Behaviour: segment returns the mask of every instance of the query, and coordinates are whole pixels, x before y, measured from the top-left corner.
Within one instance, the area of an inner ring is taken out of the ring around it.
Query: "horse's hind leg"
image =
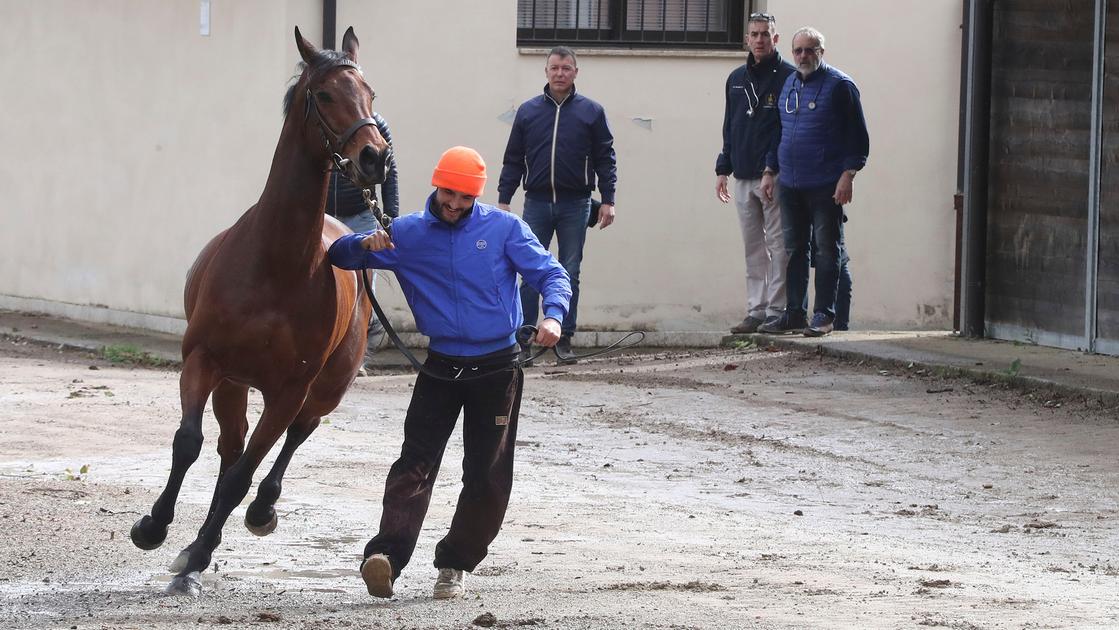
[[[218,499],[218,491],[226,471],[243,453],[246,433],[248,428],[247,413],[248,387],[223,380],[213,392],[212,399],[213,411],[219,425],[220,430],[217,449],[220,459],[219,471],[211,503],[205,520],[200,530],[204,528],[213,515]],[[171,571],[177,573],[185,566],[190,549],[188,545],[169,566]],[[222,538],[219,531],[218,544]]]
[[[251,533],[260,536],[269,535],[276,527],[278,521],[274,506],[281,493],[283,477],[295,451],[311,434],[319,425],[321,419],[317,416],[310,416],[304,409],[288,429],[284,445],[268,475],[259,483],[257,496],[247,509],[244,523]]]
[[[172,466],[166,486],[154,504],[150,514],[139,519],[131,530],[131,539],[137,547],[147,550],[158,548],[166,538],[168,526],[174,519],[175,504],[187,471],[199,455],[203,441],[201,426],[206,401],[216,384],[215,371],[209,360],[201,353],[195,352],[186,358],[180,380],[180,391],[182,411],[181,424],[174,437],[172,451]]]
[[[200,572],[208,567],[222,530],[231,512],[247,494],[252,481],[253,474],[267,453],[291,423],[302,404],[308,389],[307,385],[300,386],[279,387],[283,395],[270,397],[265,393],[265,409],[242,455],[225,473],[217,490],[217,499],[213,512],[195,540],[187,548],[186,560],[182,568],[167,587],[167,593],[197,596],[201,593]]]

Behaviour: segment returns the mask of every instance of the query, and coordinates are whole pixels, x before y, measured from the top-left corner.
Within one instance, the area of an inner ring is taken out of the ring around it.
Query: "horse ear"
[[[352,26],[348,28],[343,37],[342,44],[342,50],[352,61],[357,62],[357,55],[359,47],[359,41],[355,34]]]
[[[302,58],[306,63],[311,64],[318,51],[315,46],[306,40],[301,34],[297,25],[295,28],[295,38],[298,49]]]

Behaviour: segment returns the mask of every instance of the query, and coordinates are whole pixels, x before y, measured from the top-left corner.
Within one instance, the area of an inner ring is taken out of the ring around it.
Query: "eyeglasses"
[[[809,54],[817,55],[821,49],[818,45],[814,47],[801,47],[793,48],[792,51],[794,55]]]
[[[748,21],[766,21],[771,23],[775,23],[775,17],[770,14],[762,12],[756,12],[749,15]]]

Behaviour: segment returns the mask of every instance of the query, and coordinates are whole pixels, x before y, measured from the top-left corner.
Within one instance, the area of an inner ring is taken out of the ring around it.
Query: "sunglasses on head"
[[[749,15],[748,21],[760,21],[775,22],[775,17],[770,14],[762,12],[756,12]]]

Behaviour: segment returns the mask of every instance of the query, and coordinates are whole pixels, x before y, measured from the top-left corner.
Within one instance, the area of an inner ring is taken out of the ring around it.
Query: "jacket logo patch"
[[[487,241],[483,239],[479,239],[475,244],[477,249],[480,250],[484,250],[486,249],[488,245]]]
[[[507,426],[509,422],[509,416],[501,415],[497,415],[499,416],[495,416],[495,426]]]
[[[766,95],[766,106],[774,106],[776,102],[776,96],[773,92]]]

